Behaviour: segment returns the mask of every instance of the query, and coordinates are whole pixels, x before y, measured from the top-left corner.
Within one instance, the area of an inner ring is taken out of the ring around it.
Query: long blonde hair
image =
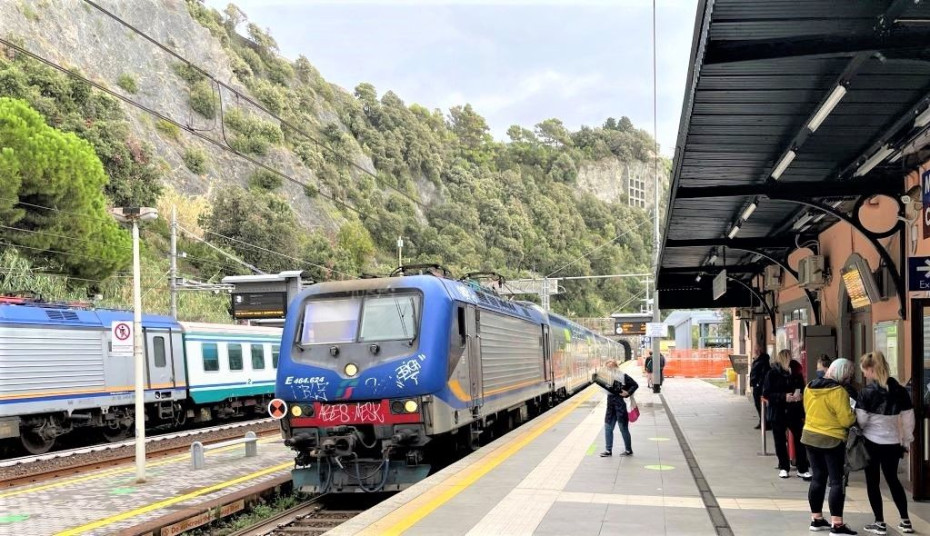
[[[784,349],[779,351],[773,361],[777,365],[786,371],[790,371],[791,354],[789,350]]]
[[[875,375],[875,381],[883,388],[887,388],[889,376],[889,367],[886,359],[882,352],[878,351],[873,351],[862,356],[860,362],[860,366],[863,371],[867,369],[872,369]]]

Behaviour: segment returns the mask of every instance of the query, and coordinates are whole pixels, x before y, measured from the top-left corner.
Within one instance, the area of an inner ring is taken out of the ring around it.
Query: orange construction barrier
[[[663,371],[663,377],[716,378],[720,378],[728,368],[732,367],[732,362],[728,359],[733,350],[729,349],[712,348],[714,349],[688,350],[671,350],[666,357],[666,365]],[[644,367],[645,357],[640,357],[637,361],[640,368]]]

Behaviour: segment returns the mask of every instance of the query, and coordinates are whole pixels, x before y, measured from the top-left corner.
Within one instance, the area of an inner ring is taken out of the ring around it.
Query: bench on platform
[[[248,431],[243,438],[231,440],[205,445],[198,441],[191,443],[192,468],[196,470],[204,468],[205,464],[205,451],[212,450],[234,445],[241,444],[245,444],[245,457],[252,457],[257,456],[257,435],[252,431]]]

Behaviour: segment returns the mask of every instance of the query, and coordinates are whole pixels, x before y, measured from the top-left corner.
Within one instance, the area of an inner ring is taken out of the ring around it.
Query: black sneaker
[[[859,534],[853,530],[846,524],[842,524],[840,525],[834,525],[831,527],[830,534],[837,534],[854,535]]]
[[[898,530],[903,533],[914,533],[914,530],[910,521],[906,519],[900,522],[898,526]]]
[[[809,531],[816,532],[830,530],[831,524],[827,520],[823,518],[811,520]]]
[[[883,535],[887,534],[887,527],[886,523],[877,521],[873,523],[865,526],[864,529],[867,532],[872,534]]]
[[[600,452],[600,457],[608,457],[612,456],[612,452],[610,451],[605,451],[601,453]]]
[[[633,455],[633,452],[631,451],[625,451],[621,453],[620,456],[628,457]]]

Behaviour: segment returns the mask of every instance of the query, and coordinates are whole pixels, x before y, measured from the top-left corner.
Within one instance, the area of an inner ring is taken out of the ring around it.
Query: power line
[[[0,224],[0,228],[20,232],[35,234],[40,234],[61,239],[90,244],[95,245],[99,245],[101,242],[92,240],[73,237],[50,232],[45,230],[37,229],[27,229]],[[132,250],[132,245],[126,246],[113,246],[115,249]]]
[[[646,220],[637,224],[610,240],[590,250],[560,267],[544,277],[547,279],[579,261],[588,257],[599,250],[615,243],[616,241],[641,227],[650,221]]]
[[[265,272],[216,246],[182,227],[180,224],[176,227],[191,238],[204,244],[218,252],[233,261],[247,268],[256,273],[265,274]]]
[[[134,33],[142,37],[173,57],[184,63],[212,81],[221,89],[220,98],[222,99],[222,89],[229,91],[252,106],[278,121],[280,125],[297,133],[326,150],[348,165],[372,177],[383,186],[395,191],[423,209],[427,208],[423,203],[383,180],[380,176],[351,160],[343,157],[337,150],[277,115],[269,110],[260,103],[226,83],[216,78],[210,73],[148,35],[137,27],[97,4],[91,0],[84,0],[85,2]]]

